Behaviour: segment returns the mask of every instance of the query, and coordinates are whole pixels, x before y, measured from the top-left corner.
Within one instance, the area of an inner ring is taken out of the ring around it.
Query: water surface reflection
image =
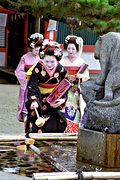
[[[33,173],[44,172],[54,172],[58,171],[55,166],[51,166],[53,165],[46,159],[40,157],[29,149],[26,151],[18,151],[13,144],[6,145],[2,144],[4,145],[0,145],[0,170],[6,172],[14,173],[20,175],[26,176],[28,177],[32,177]],[[76,142],[61,142],[57,143],[49,142],[36,142],[35,146],[39,147],[40,151],[49,157],[62,166],[69,171],[72,172],[80,170],[89,171],[120,171],[120,168],[116,169],[108,169],[89,164],[76,161],[76,153],[77,149]]]

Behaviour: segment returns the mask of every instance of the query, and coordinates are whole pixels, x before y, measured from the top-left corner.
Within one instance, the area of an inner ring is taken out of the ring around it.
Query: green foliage
[[[118,0],[109,0],[109,4],[112,5],[114,5],[118,3],[120,1]]]
[[[77,25],[73,25],[70,21],[69,23],[72,28],[83,28],[87,27],[96,32],[99,34],[110,31],[119,31],[120,29],[120,22],[119,24],[120,18],[120,1],[118,0],[0,0],[0,5],[1,5],[6,8],[16,11],[20,13],[27,12],[25,13],[32,14],[37,20],[39,16],[40,17],[45,16],[45,17],[59,20],[66,22],[68,22],[68,18],[72,17],[73,19],[77,19],[81,22],[81,26]]]

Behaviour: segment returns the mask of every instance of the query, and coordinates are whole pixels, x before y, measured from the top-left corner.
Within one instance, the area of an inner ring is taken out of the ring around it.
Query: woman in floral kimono
[[[43,62],[39,61],[33,70],[28,83],[28,100],[26,104],[26,106],[28,110],[28,114],[26,128],[26,133],[30,131],[31,132],[35,132],[33,133],[40,132],[47,133],[64,132],[66,128],[66,121],[64,109],[65,104],[67,96],[67,92],[64,94],[53,103],[49,104],[47,100],[47,98],[51,93],[66,76],[67,72],[63,66],[57,62],[61,59],[62,55],[62,52],[59,46],[59,44],[53,41],[46,40],[43,44],[45,49],[44,52]],[[35,109],[36,107],[40,117],[43,121],[44,118],[44,122],[40,128],[38,124],[36,124],[38,118]]]
[[[67,125],[66,132],[71,133],[77,133],[78,131],[79,124],[81,119],[81,113],[80,106],[82,106],[80,101],[81,101],[80,87],[80,83],[85,80],[89,79],[89,73],[88,69],[85,69],[83,73],[80,73],[79,71],[85,64],[84,60],[80,57],[82,51],[83,45],[83,41],[81,37],[73,36],[74,35],[69,35],[65,38],[64,49],[67,50],[67,55],[62,58],[60,62],[68,71],[68,78],[72,84],[72,86],[69,91],[68,95],[68,99],[66,103],[65,112],[66,113]]]
[[[34,65],[39,61],[40,61],[39,53],[42,45],[43,39],[43,35],[38,33],[35,33],[31,35],[29,39],[29,46],[31,50],[31,51],[27,53],[22,56],[20,61],[15,71],[15,74],[20,84],[19,97],[18,102],[18,106],[17,117],[19,121],[25,122],[27,118],[27,110],[25,106],[25,102],[27,101],[27,87],[28,81],[26,77],[26,73],[30,67]]]

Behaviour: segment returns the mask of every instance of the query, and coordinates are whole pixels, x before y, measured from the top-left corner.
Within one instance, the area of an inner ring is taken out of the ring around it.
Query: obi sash
[[[64,67],[66,68],[69,75],[75,75],[79,69],[79,67],[75,66],[74,67],[70,66],[69,66]]]
[[[88,65],[84,63],[84,65],[83,63],[80,67],[76,66],[72,67],[74,66],[65,66],[65,68],[66,68],[69,75],[74,75],[78,73],[83,73],[86,69],[88,66]]]
[[[39,84],[38,88],[39,87],[41,93],[44,94],[50,94],[55,88],[59,83],[55,83],[57,84]]]

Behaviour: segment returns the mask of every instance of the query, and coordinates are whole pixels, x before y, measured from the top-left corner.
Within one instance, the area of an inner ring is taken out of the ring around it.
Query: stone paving
[[[19,134],[24,133],[24,128],[23,123],[19,122],[16,117],[17,111],[18,96],[19,90],[19,85],[11,84],[0,84],[0,135],[1,133],[4,134],[4,133],[11,134]]]
[[[2,172],[0,172],[0,180],[32,180],[32,178],[30,178],[26,177],[13,174]]]

